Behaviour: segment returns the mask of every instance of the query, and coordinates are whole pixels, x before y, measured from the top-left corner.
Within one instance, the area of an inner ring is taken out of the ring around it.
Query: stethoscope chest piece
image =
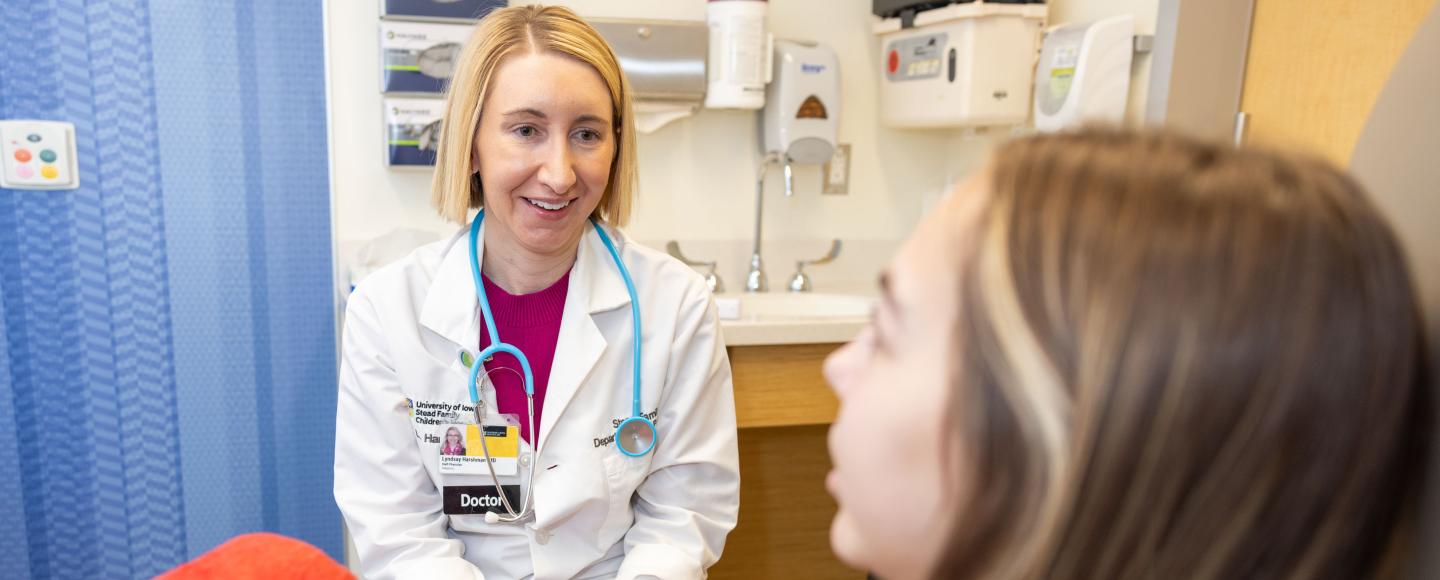
[[[626,456],[639,457],[646,455],[654,448],[656,441],[656,428],[650,420],[640,416],[632,416],[624,421],[618,426],[615,437],[615,442],[617,446]]]

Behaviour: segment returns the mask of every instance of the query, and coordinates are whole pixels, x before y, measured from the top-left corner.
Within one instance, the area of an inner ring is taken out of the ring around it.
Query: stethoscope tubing
[[[642,416],[640,399],[642,351],[643,340],[640,309],[635,285],[627,269],[623,264],[613,243],[596,221],[592,219],[591,223],[606,248],[615,262],[624,282],[631,301],[633,336],[632,397],[632,415],[616,427],[614,443],[621,453],[631,457],[641,457],[652,451],[658,439],[658,432],[653,422]],[[649,445],[642,450],[632,452],[621,440],[622,433],[628,425],[635,422],[642,422],[651,434]]]
[[[632,388],[632,417],[641,417],[640,394],[640,379],[642,355],[641,317],[636,289],[628,271],[623,265],[616,249],[609,237],[605,234],[598,223],[592,220],[592,224],[606,248],[619,267],[618,269],[625,283],[632,304],[633,349]]]
[[[481,448],[485,455],[487,467],[507,515],[502,516],[493,512],[488,513],[486,519],[512,523],[524,518],[531,510],[531,492],[533,488],[535,461],[529,462],[529,478],[532,485],[526,487],[518,513],[512,506],[499,483],[483,433],[483,401],[478,390],[479,378],[485,362],[497,353],[509,353],[519,362],[523,372],[523,386],[526,396],[529,420],[529,441],[535,441],[534,400],[534,383],[532,370],[527,358],[517,347],[500,341],[483,284],[477,247],[484,214],[483,208],[472,222],[469,234],[469,256],[473,280],[490,344],[476,356],[471,366],[467,387],[475,412],[476,423],[482,425]],[[634,283],[613,242],[596,220],[591,219],[591,224],[619,270],[631,301],[633,338],[632,399],[632,415],[616,427],[614,439],[616,447],[622,454],[632,457],[641,457],[652,451],[659,437],[654,423],[641,414],[642,325],[638,297]],[[622,432],[633,423],[639,422],[650,434],[649,445],[642,450],[632,451],[620,441]]]

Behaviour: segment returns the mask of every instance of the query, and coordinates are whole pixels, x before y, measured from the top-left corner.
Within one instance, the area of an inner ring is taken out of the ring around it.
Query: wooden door
[[[1348,165],[1351,153],[1373,105],[1397,61],[1435,0],[1387,0],[1376,2],[1349,0],[1256,0],[1240,110],[1248,115],[1246,142],[1301,148],[1322,154],[1342,166]]]

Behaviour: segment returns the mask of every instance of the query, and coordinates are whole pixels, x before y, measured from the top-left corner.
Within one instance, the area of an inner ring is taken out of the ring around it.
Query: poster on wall
[[[440,18],[477,20],[493,9],[506,6],[507,0],[382,0],[382,15],[392,17]]]
[[[382,91],[389,93],[441,93],[452,74],[455,60],[461,48],[474,28],[472,25],[382,21],[380,26],[383,69],[382,74]]]
[[[409,98],[384,98],[387,165],[394,167],[429,167],[434,165],[445,101],[441,99]]]

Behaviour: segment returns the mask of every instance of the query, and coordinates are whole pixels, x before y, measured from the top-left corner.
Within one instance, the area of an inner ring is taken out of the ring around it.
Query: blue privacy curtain
[[[0,189],[0,576],[7,578],[137,578],[160,573],[241,533],[265,530],[300,538],[342,558],[340,517],[331,495],[335,375],[321,2],[285,0],[0,0],[0,119],[48,119],[75,123],[81,189],[53,192]]]

